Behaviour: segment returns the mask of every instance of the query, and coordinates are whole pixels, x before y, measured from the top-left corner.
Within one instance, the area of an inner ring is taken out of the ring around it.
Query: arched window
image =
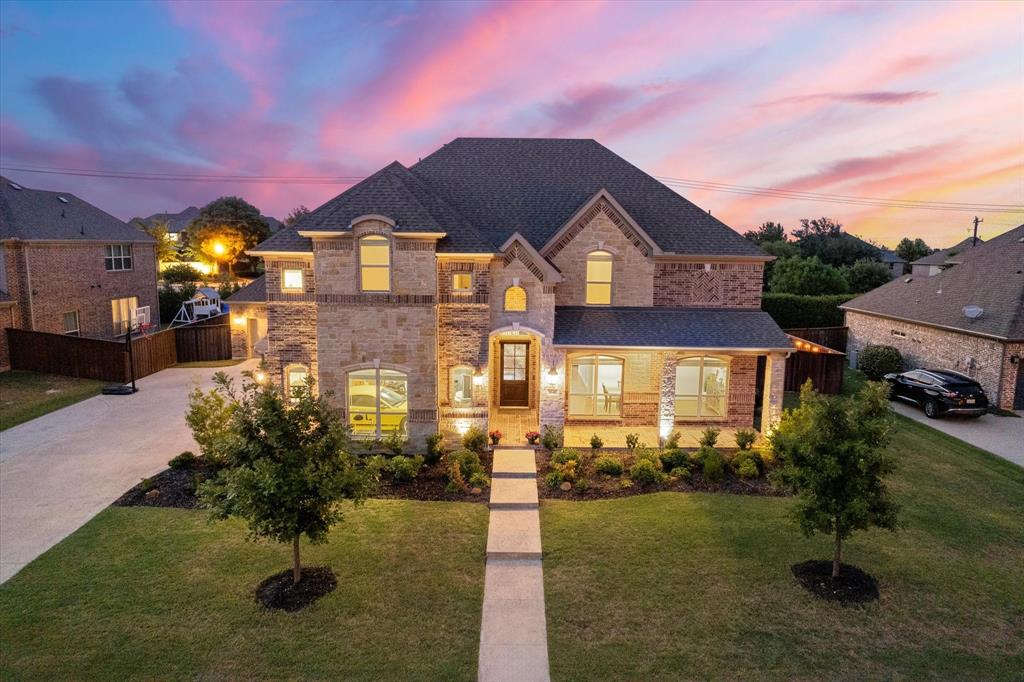
[[[466,407],[472,405],[473,377],[474,371],[472,367],[468,366],[458,366],[451,369],[451,380],[450,401],[453,407]]]
[[[586,273],[586,305],[611,305],[611,292],[613,272],[613,258],[611,253],[601,250],[592,252],[587,256]]]
[[[603,355],[589,355],[573,358],[570,362],[570,375],[568,413],[573,416],[621,416],[622,381],[624,361],[620,358]]]
[[[682,359],[678,362],[676,371],[675,406],[675,418],[690,419],[725,419],[727,410],[729,362],[725,359],[708,356],[696,356]]]
[[[362,291],[375,292],[390,292],[390,246],[388,238],[380,235],[367,235],[359,239],[360,274]]]
[[[510,312],[523,312],[527,310],[527,295],[524,288],[517,285],[509,286],[505,291],[504,302],[504,310]]]
[[[392,433],[406,434],[408,411],[408,382],[406,373],[387,369],[368,368],[349,372],[348,377],[348,418],[353,436],[368,438],[381,438]]]
[[[292,400],[296,400],[295,395],[295,389],[306,384],[308,377],[308,371],[306,367],[298,364],[286,366],[285,373],[286,393]]]

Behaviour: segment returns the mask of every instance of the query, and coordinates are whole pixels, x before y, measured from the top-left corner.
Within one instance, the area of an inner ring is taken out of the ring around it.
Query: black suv
[[[988,410],[989,401],[979,383],[969,377],[950,370],[919,369],[896,374],[885,374],[884,379],[891,385],[891,397],[920,405],[928,418],[935,418],[947,413],[964,415],[976,418],[984,414]]]

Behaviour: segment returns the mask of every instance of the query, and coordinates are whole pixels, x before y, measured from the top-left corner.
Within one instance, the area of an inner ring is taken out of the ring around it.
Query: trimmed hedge
[[[810,327],[844,326],[844,312],[837,307],[855,297],[855,295],[847,294],[824,295],[820,296],[774,293],[766,293],[762,295],[762,309],[770,315],[782,329]]]

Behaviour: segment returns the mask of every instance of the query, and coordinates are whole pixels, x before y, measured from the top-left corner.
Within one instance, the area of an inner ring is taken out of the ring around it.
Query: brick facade
[[[267,302],[230,302],[232,354],[234,358],[246,358],[255,356],[252,346],[267,335],[268,327]],[[255,335],[252,334],[251,326],[255,327]],[[256,321],[252,325],[249,321]]]
[[[660,261],[656,264],[654,276],[654,306],[692,307],[760,308],[763,267],[763,263],[699,262],[684,262]]]
[[[10,369],[10,361],[7,337],[5,330],[6,328],[15,326],[15,321],[18,316],[18,304],[14,302],[0,302],[0,371],[5,371]]]
[[[1017,396],[1017,387],[1022,382],[1018,379],[1024,372],[1024,342],[1020,343],[1009,343],[1004,346],[1004,350],[998,405],[1003,409],[1011,410],[1015,408],[1015,404],[1024,404],[1024,400]]]
[[[1012,404],[1013,390],[1006,390],[1010,379],[1008,346],[1020,348],[1021,344],[1008,344],[994,339],[851,311],[846,311],[846,324],[849,328],[848,339],[848,353],[854,363],[857,355],[869,344],[893,346],[901,352],[906,369],[926,367],[950,369],[969,376],[979,382],[992,402],[1001,405]]]

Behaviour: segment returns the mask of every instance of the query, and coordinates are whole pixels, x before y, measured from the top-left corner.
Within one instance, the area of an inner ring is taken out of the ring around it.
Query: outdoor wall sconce
[[[236,325],[240,325],[244,324],[245,320],[244,316],[237,315],[233,317],[233,321]]]
[[[267,381],[267,374],[261,370],[257,370],[253,375],[254,379],[257,383],[262,384]]]

